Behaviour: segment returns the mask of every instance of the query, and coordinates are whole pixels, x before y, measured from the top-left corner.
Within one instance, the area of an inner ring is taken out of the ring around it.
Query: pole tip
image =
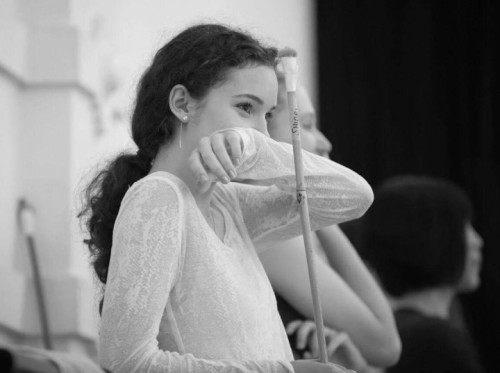
[[[289,92],[296,92],[298,74],[297,53],[293,48],[285,47],[278,52],[278,56],[280,60],[282,66],[285,79],[286,90]]]
[[[284,48],[278,51],[278,58],[287,57],[297,57],[297,52],[293,49],[289,47],[284,47]]]

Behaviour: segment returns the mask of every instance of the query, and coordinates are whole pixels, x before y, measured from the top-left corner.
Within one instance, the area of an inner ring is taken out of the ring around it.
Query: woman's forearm
[[[348,238],[337,224],[317,231],[317,236],[328,259],[330,265],[346,282],[349,286],[366,305],[374,317],[373,323],[380,329],[381,342],[381,346],[387,346],[381,353],[389,363],[399,357],[400,349],[400,343],[391,308],[381,288],[358,254],[356,250]]]
[[[256,246],[273,243],[299,235],[302,231],[298,208],[293,150],[291,145],[278,142],[255,130],[244,128],[232,128],[225,131],[234,131],[240,135],[242,142],[242,151],[241,162],[236,168],[237,176],[230,185],[237,193],[242,214],[250,236]],[[320,156],[304,151],[303,156],[304,172],[311,225],[312,230],[354,219],[364,214],[373,201],[373,193],[369,184],[357,173],[339,164]]]
[[[369,364],[376,366],[388,366],[394,363],[399,356],[400,347],[399,338],[396,332],[391,312],[380,290],[371,277],[372,284],[369,288],[375,288],[379,296],[366,296],[364,289],[359,295],[347,281],[352,281],[350,277],[346,280],[317,256],[316,261],[316,270],[325,325],[337,330],[346,332],[365,358]],[[306,318],[314,319],[312,300],[303,241],[302,236],[280,243],[259,255],[275,291]],[[354,281],[356,288],[363,286],[364,281]],[[350,267],[356,272],[356,267]]]

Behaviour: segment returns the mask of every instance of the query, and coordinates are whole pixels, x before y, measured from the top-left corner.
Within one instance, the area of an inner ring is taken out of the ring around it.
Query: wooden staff
[[[298,73],[297,52],[290,48],[285,48],[279,52],[278,56],[281,60],[283,68],[287,93],[289,114],[291,129],[295,171],[296,175],[296,184],[297,200],[299,204],[302,226],[302,230],[306,254],[314,311],[314,315],[317,331],[318,343],[320,354],[320,362],[327,363],[328,361],[322,311],[316,276],[314,258],[312,247],[311,231],[307,196],[305,187],[300,132],[299,114],[297,102],[296,91]]]

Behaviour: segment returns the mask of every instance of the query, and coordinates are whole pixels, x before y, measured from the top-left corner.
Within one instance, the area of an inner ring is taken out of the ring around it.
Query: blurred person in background
[[[379,286],[358,255],[352,244],[336,224],[319,230],[313,233],[313,245],[324,320],[329,359],[359,372],[367,371],[369,365],[384,367],[392,365],[397,361],[400,350],[400,343],[390,306]],[[319,353],[315,327],[310,286],[307,268],[303,237],[299,236],[290,240],[278,243],[261,254],[260,258],[270,279],[277,297],[279,311],[289,334],[295,357],[318,357]],[[301,146],[308,152],[328,157],[333,147],[318,127],[316,112],[305,88],[299,84],[297,88],[297,98],[301,129]],[[287,95],[283,77],[278,73],[279,86],[277,107],[269,121],[268,130],[271,137],[280,142],[291,142],[291,133],[288,112]]]
[[[401,175],[386,180],[375,191],[375,202],[365,216],[360,220],[363,234],[361,248],[362,256],[374,271],[392,304],[402,343],[402,354],[398,363],[386,371],[390,373],[443,373],[447,372],[464,373],[478,373],[483,372],[475,347],[466,332],[450,320],[451,306],[459,293],[475,291],[480,286],[481,251],[483,240],[472,225],[473,214],[470,200],[461,188],[447,180],[433,177],[416,175]]]

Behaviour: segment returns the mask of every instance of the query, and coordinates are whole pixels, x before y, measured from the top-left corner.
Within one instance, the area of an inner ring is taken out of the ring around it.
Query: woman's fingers
[[[236,177],[236,171],[234,167],[233,163],[228,152],[228,146],[226,146],[226,140],[223,134],[219,133],[211,136],[211,143],[212,149],[219,162],[222,166],[226,174],[232,179]]]
[[[297,329],[302,325],[304,321],[302,320],[295,320],[287,324],[286,331],[288,335],[290,335],[294,334]]]
[[[300,350],[300,349],[304,349],[307,345],[309,338],[310,333],[314,332],[316,327],[314,323],[311,321],[304,321],[296,333],[296,348]]]
[[[342,332],[338,332],[331,330],[328,334],[326,338],[327,340],[327,356],[331,357],[339,347],[347,341],[347,334],[346,334]]]
[[[308,346],[311,353],[312,357],[316,358],[320,356],[319,349],[318,336],[316,327],[314,324],[314,328],[309,335],[309,341]]]
[[[326,341],[327,355],[332,365],[335,366],[343,372],[352,371],[332,363],[339,360],[348,367],[364,367],[362,357],[355,354],[357,350],[351,342],[347,334],[324,326],[324,333]],[[296,348],[300,350],[305,348],[307,342],[307,350],[302,354],[305,359],[317,358],[319,355],[319,344],[317,336],[316,324],[310,320],[295,320],[287,325],[286,330],[289,335],[296,334]],[[345,348],[348,350],[345,357],[341,359],[336,358],[337,354]]]
[[[224,183],[228,183],[230,180],[229,176],[222,165],[218,157],[215,153],[212,147],[212,142],[210,137],[205,137],[200,140],[198,148],[201,158],[206,167],[207,172],[212,174]]]
[[[300,350],[305,348],[307,344],[308,351],[304,353],[304,358],[313,358],[319,356],[319,343],[317,334],[316,325],[313,321],[309,320],[304,321],[300,320],[295,320],[287,325],[286,331],[290,335],[296,332],[296,348]],[[325,326],[324,329],[324,333],[326,341],[327,356],[331,358],[338,348],[348,340],[348,335]]]
[[[332,363],[335,361],[350,368],[359,369],[364,369],[366,363],[357,349],[352,343],[349,337],[346,333],[337,331],[328,327],[324,326],[324,333],[326,341],[327,355],[330,362],[344,372],[351,371]],[[319,357],[319,344],[317,338],[316,324],[310,320],[303,321],[301,320],[295,320],[287,325],[286,331],[289,335],[296,333],[296,345],[297,349],[305,349],[304,338],[307,342],[307,349],[303,354],[303,358],[308,359]]]
[[[201,158],[200,152],[196,148],[191,154],[188,160],[188,166],[194,174],[196,178],[197,182],[199,186],[199,193],[205,193],[211,187],[212,181],[206,170]]]
[[[291,364],[295,373],[344,373],[348,372],[351,373],[355,372],[336,364],[332,363],[324,363],[312,360],[308,360],[304,359],[305,360],[297,360],[291,361]]]
[[[208,179],[216,179],[224,183],[228,183],[237,176],[235,165],[238,165],[241,159],[242,151],[242,144],[240,135],[234,131],[228,131],[226,132],[219,132],[203,138],[199,141],[198,147],[191,155],[189,161],[189,166],[196,176],[199,184],[206,184]],[[215,178],[209,176],[213,175]]]
[[[202,162],[200,152],[196,148],[191,154],[189,158],[188,159],[188,166],[194,174],[198,183],[202,184],[209,181],[208,173],[207,172]]]
[[[334,361],[338,362],[348,367],[357,371],[365,371],[367,367],[367,362],[361,354],[359,350],[352,342],[348,335],[346,333],[345,337],[345,341],[341,345],[335,352]]]
[[[231,157],[234,165],[237,166],[239,165],[241,161],[242,151],[242,140],[240,136],[237,132],[233,131],[228,131],[226,138],[231,154]]]
[[[327,356],[331,357],[340,346],[346,341],[347,337],[345,333],[334,330],[325,326],[324,329],[324,333],[326,344]],[[318,336],[316,326],[317,325],[313,324],[309,336],[308,346],[310,353],[310,357],[319,357],[320,354]],[[312,323],[311,321],[308,322]]]

